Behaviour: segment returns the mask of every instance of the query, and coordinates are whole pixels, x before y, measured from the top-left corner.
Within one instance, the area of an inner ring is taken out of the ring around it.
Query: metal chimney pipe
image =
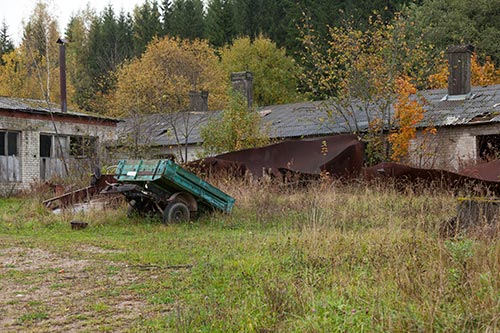
[[[66,65],[65,46],[66,40],[61,38],[60,38],[56,41],[59,45],[59,56],[60,78],[60,90],[61,108],[61,112],[65,113],[66,111],[67,113],[67,102],[66,79]]]

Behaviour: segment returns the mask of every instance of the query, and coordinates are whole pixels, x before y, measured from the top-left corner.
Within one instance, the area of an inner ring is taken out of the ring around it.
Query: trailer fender
[[[187,205],[190,211],[193,212],[197,212],[198,208],[198,204],[195,198],[190,194],[186,192],[178,192],[173,194],[169,197],[168,202],[180,201]]]

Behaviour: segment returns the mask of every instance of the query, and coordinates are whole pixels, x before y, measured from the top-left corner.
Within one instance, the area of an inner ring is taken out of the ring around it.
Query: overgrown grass
[[[15,247],[40,248],[73,260],[94,260],[100,267],[90,266],[85,269],[91,277],[97,271],[108,277],[108,283],[120,279],[125,271],[139,276],[108,291],[103,285],[97,294],[82,300],[86,305],[84,313],[66,313],[85,325],[103,330],[198,332],[492,332],[500,330],[500,243],[497,238],[439,238],[439,226],[455,214],[455,199],[449,193],[434,189],[407,190],[403,193],[390,186],[323,183],[301,189],[285,188],[269,184],[218,180],[216,185],[237,198],[237,204],[232,215],[214,214],[186,224],[165,226],[155,219],[125,218],[125,207],[98,212],[53,215],[30,199],[0,201],[0,250]],[[43,330],[59,315],[64,304],[48,307],[45,300],[37,306],[44,311],[18,313],[17,325]],[[117,308],[113,301],[126,293],[149,306],[135,309],[136,314],[121,320],[101,320],[102,314],[111,319]],[[2,268],[1,280],[30,279],[42,286],[44,270],[18,271],[12,266]],[[80,231],[71,230],[68,221],[74,218],[90,222],[89,228]],[[67,283],[57,281],[46,286],[54,292],[67,289]],[[49,274],[56,274],[59,267],[55,267]],[[3,303],[2,308],[17,305]]]

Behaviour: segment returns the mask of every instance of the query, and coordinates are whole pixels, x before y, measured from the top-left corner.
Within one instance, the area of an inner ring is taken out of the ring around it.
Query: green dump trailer
[[[157,214],[161,216],[164,223],[177,222],[187,220],[201,212],[217,210],[226,213],[230,213],[235,203],[235,199],[168,159],[162,160],[120,160],[116,169],[115,176],[118,183],[114,186],[113,192],[119,192],[123,194],[129,203],[129,214],[137,213],[144,216]]]

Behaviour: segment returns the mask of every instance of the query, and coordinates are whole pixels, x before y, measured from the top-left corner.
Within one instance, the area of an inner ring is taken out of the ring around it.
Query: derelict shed
[[[13,191],[29,188],[30,184],[36,181],[46,181],[54,177],[64,177],[77,168],[88,167],[90,162],[98,163],[99,159],[104,157],[104,142],[116,139],[116,127],[118,120],[109,118],[73,112],[61,112],[55,104],[47,105],[46,101],[15,98],[0,97],[0,193],[4,194]]]
[[[500,158],[500,84],[481,87],[473,87],[470,95],[465,98],[456,100],[443,98],[446,94],[446,89],[437,89],[420,93],[425,99],[427,104],[425,118],[421,123],[417,136],[412,145],[415,149],[426,139],[424,129],[433,126],[437,129],[436,135],[426,137],[431,140],[428,150],[429,157],[426,163],[416,160],[419,154],[415,155],[414,164],[423,167],[437,167],[445,169],[456,170],[471,163],[496,159]]]
[[[452,46],[448,49],[449,75],[447,89],[437,89],[418,92],[420,96],[424,98],[426,111],[424,120],[418,126],[417,138],[411,144],[416,151],[413,157],[414,164],[425,167],[437,167],[452,170],[458,170],[470,164],[500,158],[500,85],[478,86],[471,86],[471,54],[474,48],[468,44],[460,46]],[[427,152],[419,152],[418,147],[422,145],[425,140],[429,140],[429,136],[425,137],[425,128],[435,126],[438,132],[427,145]],[[422,159],[424,153],[428,155]]]

